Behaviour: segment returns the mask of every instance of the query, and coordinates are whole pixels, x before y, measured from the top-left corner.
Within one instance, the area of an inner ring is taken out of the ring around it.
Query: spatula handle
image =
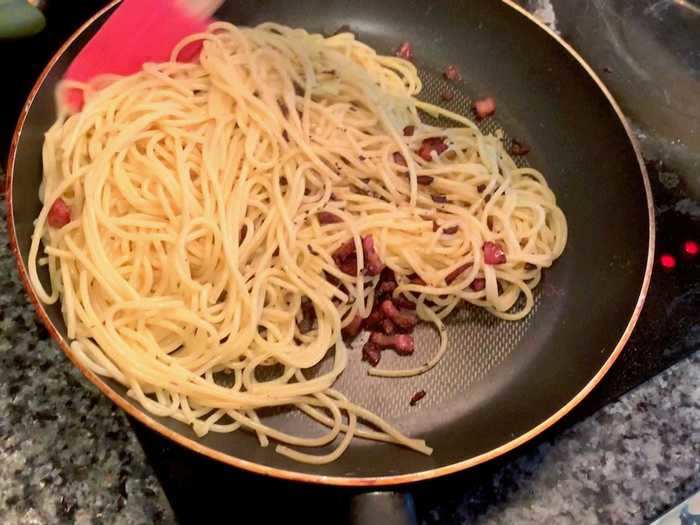
[[[190,12],[193,16],[204,19],[213,15],[219,8],[223,4],[224,0],[179,0],[179,4]]]

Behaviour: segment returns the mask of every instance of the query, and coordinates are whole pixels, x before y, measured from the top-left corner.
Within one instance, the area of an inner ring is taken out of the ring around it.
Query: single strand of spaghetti
[[[408,438],[397,429],[381,418],[369,411],[348,401],[339,401],[338,403],[341,408],[354,413],[359,417],[384,432],[395,440],[396,442],[409,448],[427,455],[432,455],[433,449],[425,444],[425,440],[414,439]],[[330,394],[335,391],[331,389],[327,392]]]
[[[309,454],[297,451],[283,445],[278,445],[275,450],[279,453],[292,459],[306,463],[319,465],[333,462],[345,452],[356,432],[357,416],[351,411],[349,411],[347,429],[345,435],[333,452],[323,455]]]

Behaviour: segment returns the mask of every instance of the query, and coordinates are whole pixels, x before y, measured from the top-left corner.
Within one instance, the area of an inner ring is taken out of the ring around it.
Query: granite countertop
[[[40,326],[22,290],[7,243],[4,201],[0,213],[0,438],[0,524],[99,523],[120,524],[175,523],[173,512],[123,413],[81,376]],[[623,523],[627,525],[647,523],[700,488],[700,353],[696,353],[568,430],[545,440],[496,470],[477,487],[465,489],[466,496],[441,502],[425,515],[425,523],[476,524],[507,523],[549,523],[564,524]]]

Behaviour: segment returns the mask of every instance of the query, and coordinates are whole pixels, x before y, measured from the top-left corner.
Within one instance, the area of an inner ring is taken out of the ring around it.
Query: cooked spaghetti
[[[386,268],[392,275],[391,299],[415,309],[415,316],[436,326],[442,342],[428,363],[411,370],[368,369],[375,376],[404,376],[424,373],[437,364],[447,345],[443,319],[464,300],[509,321],[524,317],[533,307],[533,292],[542,272],[564,251],[567,222],[543,176],[534,169],[517,167],[498,136],[482,134],[471,120],[415,99],[422,87],[414,64],[400,58],[381,56],[348,33],[327,37],[270,23],[252,29],[214,22],[206,33],[189,36],[174,50],[170,62],[145,64],[137,74],[62,86],[83,91],[85,104],[77,114],[62,109],[44,144],[44,177],[40,195],[44,206],[36,222],[30,253],[30,279],[40,299],[48,304],[60,301],[72,350],[91,371],[120,382],[147,411],[188,423],[198,435],[243,428],[256,433],[262,446],[274,439],[278,452],[303,462],[326,463],[342,454],[354,436],[397,443],[427,454],[432,450],[421,440],[408,438],[382,418],[352,403],[332,386],[356,353],[349,353],[341,331],[369,317],[376,308],[378,284]],[[329,430],[319,437],[294,436],[271,427],[256,413],[264,407],[294,406]],[[185,45],[203,46],[196,63],[176,61]],[[333,363],[329,371],[313,376],[308,370],[327,356]],[[449,120],[452,127],[437,127],[421,122],[424,114]],[[37,269],[47,264],[51,287],[43,286]],[[334,443],[331,453],[301,452]],[[313,322],[302,329],[302,319],[310,310]]]

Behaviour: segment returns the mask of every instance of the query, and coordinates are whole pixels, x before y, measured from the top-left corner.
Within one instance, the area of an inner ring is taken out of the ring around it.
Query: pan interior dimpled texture
[[[497,119],[485,121],[484,132],[500,129],[509,137],[524,141],[533,148],[527,162],[544,173],[569,221],[570,237],[565,253],[546,274],[536,293],[536,308],[520,322],[503,322],[474,307],[462,308],[448,320],[449,352],[437,367],[423,376],[405,379],[369,378],[357,347],[351,353],[349,366],[336,386],[356,402],[388,418],[409,435],[425,438],[436,451],[429,457],[392,445],[356,440],[339,460],[323,467],[297,463],[276,454],[273,446],[261,448],[250,433],[210,434],[198,439],[188,426],[148,415],[126,396],[124,387],[83,370],[84,375],[130,414],[175,441],[216,459],[261,473],[305,481],[346,485],[396,484],[446,474],[490,459],[535,436],[574,407],[611,366],[635,324],[647,289],[653,257],[653,216],[648,181],[626,124],[603,85],[574,53],[512,4],[491,0],[468,1],[390,0],[375,2],[339,0],[308,0],[302,3],[279,0],[240,0],[224,4],[218,17],[245,26],[270,20],[329,34],[348,24],[359,39],[388,54],[402,42],[410,39],[425,86],[421,97],[468,116],[472,99],[488,95],[497,99]],[[54,58],[30,96],[26,114],[20,120],[8,166],[9,228],[21,274],[40,316],[70,358],[59,308],[39,306],[25,275],[33,220],[41,207],[36,193],[41,179],[41,149],[43,134],[54,119],[53,90],[71,58],[106,17],[103,12]],[[426,325],[418,329],[416,356],[401,359],[386,352],[381,367],[403,367],[421,362],[436,349],[437,335]],[[265,414],[269,421],[287,431],[310,435],[319,432],[306,418],[284,409]],[[456,64],[465,80],[448,84],[440,75],[448,64]],[[416,407],[409,407],[411,395],[422,388],[428,394]],[[448,88],[454,96],[449,102],[441,99]]]

